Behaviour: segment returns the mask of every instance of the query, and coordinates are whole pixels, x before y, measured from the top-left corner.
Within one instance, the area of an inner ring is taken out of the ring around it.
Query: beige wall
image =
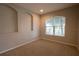
[[[4,5],[0,5],[0,33],[15,32],[17,32],[17,12],[13,9],[8,6]]]
[[[40,16],[36,14],[26,10],[27,9],[21,8],[21,7],[10,4],[8,5],[13,8],[17,11],[17,13],[17,26],[16,24],[18,31],[19,32],[13,32],[13,30],[12,30],[16,22],[13,21],[14,20],[16,20],[16,16],[14,18],[14,15],[16,15],[15,13],[16,13],[15,11],[9,9],[9,7],[8,9],[6,4],[5,9],[5,13],[4,13],[4,10],[0,10],[0,13],[3,13],[1,14],[0,15],[0,19],[1,23],[0,21],[1,24],[2,20],[3,19],[3,23],[4,21],[6,24],[7,27],[8,24],[7,24],[6,22],[11,23],[9,22],[13,23],[14,24],[9,24],[9,25],[11,25],[13,27],[10,27],[12,31],[10,33],[9,30],[4,32],[3,30],[4,33],[0,33],[0,52],[4,51],[8,49],[13,48],[24,43],[30,42],[37,39],[39,36],[39,22]],[[31,13],[33,16],[34,29],[35,30],[31,31],[31,21],[30,14],[29,16],[27,12]],[[12,18],[8,20],[8,18],[6,16],[8,15],[8,17]],[[4,14],[6,15],[2,16],[1,16],[3,14]],[[1,9],[5,7],[3,5],[3,7]],[[2,26],[5,26],[5,25],[2,25],[0,24]],[[3,18],[1,18],[1,17],[5,17]],[[11,19],[12,19],[12,21],[10,21]],[[8,14],[7,14],[6,13],[10,13]],[[11,16],[13,17],[10,17]],[[6,32],[8,33],[5,33]]]
[[[73,7],[68,8],[61,10],[57,11],[45,14],[41,16],[41,37],[44,38],[48,38],[49,40],[53,40],[67,43],[77,44],[77,34],[78,30],[77,32],[78,27],[76,26],[78,26],[77,21],[78,23],[78,16],[77,18],[78,10],[77,8],[79,7],[75,6]],[[65,36],[64,37],[54,36],[49,36],[45,34],[45,30],[43,29],[45,29],[44,24],[46,19],[52,16],[65,16],[66,18],[66,23],[65,32]]]

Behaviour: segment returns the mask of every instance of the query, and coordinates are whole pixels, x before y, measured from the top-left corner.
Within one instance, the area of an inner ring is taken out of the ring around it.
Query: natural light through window
[[[61,16],[56,16],[52,17],[50,19],[46,20],[45,25],[45,31],[46,29],[45,33],[48,35],[63,36],[65,35],[65,17]]]

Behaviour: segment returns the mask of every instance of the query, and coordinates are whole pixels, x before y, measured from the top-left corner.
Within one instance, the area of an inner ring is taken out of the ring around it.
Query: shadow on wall
[[[2,6],[0,3],[0,33],[6,33],[13,32],[17,32],[18,30],[17,18],[17,14],[16,10],[15,10],[12,8],[6,5],[2,4]]]

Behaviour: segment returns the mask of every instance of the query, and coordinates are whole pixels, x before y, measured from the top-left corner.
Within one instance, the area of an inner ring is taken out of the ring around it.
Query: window
[[[45,26],[45,31],[46,29],[45,33],[48,35],[63,36],[65,35],[65,17],[61,16],[56,16],[51,18],[47,20],[46,19]]]

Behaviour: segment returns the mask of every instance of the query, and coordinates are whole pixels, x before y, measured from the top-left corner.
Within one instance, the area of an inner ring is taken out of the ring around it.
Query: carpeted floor
[[[78,56],[79,54],[78,50],[74,47],[61,44],[55,42],[51,42],[46,40],[39,40],[35,41],[31,43],[25,45],[15,49],[2,54],[0,55],[3,56]]]

